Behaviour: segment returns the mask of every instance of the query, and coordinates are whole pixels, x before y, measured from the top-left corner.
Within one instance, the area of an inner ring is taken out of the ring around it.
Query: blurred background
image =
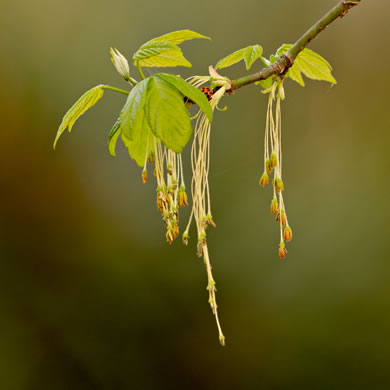
[[[126,98],[106,90],[103,99],[77,122],[71,134],[63,133],[55,153],[51,147],[62,116],[84,91],[101,83],[127,88],[110,62],[109,47],[116,47],[129,58],[143,42],[165,33],[187,28],[211,37],[212,41],[196,40],[180,45],[194,68],[175,68],[170,70],[185,77],[195,74],[207,74],[207,67],[236,49],[259,42],[268,57],[283,43],[291,43],[335,4],[337,0],[213,1],[162,1],[23,0],[2,3],[1,21],[0,106],[1,113],[0,158],[0,388],[5,390],[96,389],[389,389],[390,330],[389,197],[390,140],[389,131],[389,1],[365,1],[342,20],[336,21],[309,46],[332,63],[337,86],[307,80],[305,89],[288,80],[285,84],[287,97],[282,106],[285,200],[294,236],[286,261],[278,259],[278,228],[269,212],[271,188],[261,189],[258,184],[262,169],[266,98],[257,86],[249,86],[224,99],[228,111],[214,115],[210,181],[216,229],[209,233],[209,248],[218,290],[219,312],[227,343],[225,349],[219,345],[215,322],[207,302],[206,275],[202,261],[196,257],[195,240],[186,249],[179,238],[171,247],[165,241],[163,224],[155,204],[155,183],[142,184],[141,171],[118,142],[116,159],[109,156],[106,147],[108,134]],[[243,63],[221,72],[232,79],[246,74]],[[190,177],[189,148],[185,151],[186,177]]]

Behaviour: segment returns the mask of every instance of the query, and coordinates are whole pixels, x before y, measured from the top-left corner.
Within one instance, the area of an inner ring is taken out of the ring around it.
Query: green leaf
[[[159,41],[170,42],[177,45],[178,44],[182,43],[183,41],[195,39],[210,39],[208,40],[212,39],[208,37],[195,32],[190,30],[178,30],[180,31],[176,31],[169,33],[163,35],[155,38],[148,42],[154,42]]]
[[[290,77],[291,79],[295,81],[303,87],[305,86],[304,79],[303,81],[302,75],[298,68],[299,67],[296,67],[292,66],[288,71],[286,75],[286,78]]]
[[[271,87],[273,82],[273,81],[272,77],[268,77],[267,79],[263,80],[261,80],[255,83],[255,84],[259,84],[261,85],[263,89],[267,89]]]
[[[55,149],[58,140],[61,134],[66,130],[67,126],[70,133],[74,124],[78,118],[82,115],[90,108],[96,104],[97,102],[103,95],[104,90],[102,85],[98,85],[84,93],[72,107],[68,111],[63,118],[62,123],[61,123],[57,132],[53,147]]]
[[[216,70],[228,67],[238,62],[243,59],[243,55],[245,50],[245,48],[238,50],[227,56],[222,59],[216,64],[215,69]]]
[[[120,129],[120,117],[115,123],[111,130],[109,134],[108,148],[110,155],[114,157],[116,156],[115,152],[115,148],[117,140],[121,132]]]
[[[328,61],[321,56],[317,53],[309,49],[306,48],[302,51],[301,51],[295,60],[294,65],[290,68],[289,73],[290,78],[297,82],[304,87],[304,82],[302,78],[301,74],[302,72],[305,76],[314,80],[321,80],[330,82],[336,84],[337,82],[331,73],[332,68]],[[277,54],[279,56],[287,52],[292,45],[290,44],[284,44],[278,49]]]
[[[185,88],[180,81],[172,81],[171,75],[157,74],[146,79],[138,83],[132,90],[120,114],[120,128],[122,140],[129,151],[129,156],[136,160],[138,166],[143,166],[146,158],[147,153],[150,154],[154,147],[153,137],[154,135],[168,148],[179,154],[192,136],[192,131],[191,121],[188,112],[185,107],[182,91],[188,91],[186,84]],[[198,98],[192,94],[194,91],[190,88],[191,96]]]
[[[192,67],[191,63],[185,59],[181,50],[177,45],[184,41],[199,38],[211,39],[190,30],[180,30],[152,39],[141,46],[138,51],[134,54],[133,59],[134,65],[138,64],[142,67],[172,67],[179,66]]]
[[[205,95],[199,90],[176,75],[164,73],[161,73],[154,76],[159,77],[172,85],[180,91],[183,95],[191,100],[198,105],[201,110],[202,110],[211,123],[213,114],[211,107]]]
[[[190,118],[188,112],[185,107],[183,97],[177,88],[160,77],[153,76],[148,79],[147,90],[147,102],[145,106],[145,112],[148,123],[154,135],[161,140],[164,145],[175,152],[180,153],[191,137],[192,133],[192,127]]]
[[[261,58],[262,52],[263,52],[263,48],[259,45],[256,45],[252,46],[248,46],[244,51],[243,55],[246,66],[246,70],[249,70],[253,63],[259,58]]]
[[[122,110],[120,114],[120,125],[122,133],[127,139],[132,140],[136,135],[136,133],[142,130],[141,128],[143,124],[143,118],[145,114],[144,107],[146,102],[147,94],[147,90],[148,78],[136,84],[136,86],[132,89]]]
[[[263,50],[260,45],[252,45],[254,46],[249,46],[236,51],[220,60],[215,67],[216,70],[228,67],[242,60],[243,59],[246,64],[246,69],[249,70],[249,69],[256,59],[261,58]]]
[[[181,50],[178,46],[172,43],[168,42],[163,42],[157,41],[155,42],[150,42],[144,45],[134,54],[133,59],[134,64],[137,65],[138,62],[141,67],[172,67],[179,66],[192,67],[191,63],[185,59]]]
[[[137,165],[141,167],[145,165],[146,158],[154,149],[154,136],[147,122],[145,117],[143,117],[143,122],[139,132],[136,133],[134,139],[130,141],[122,132],[122,140],[124,144],[128,149],[129,156],[136,161]]]

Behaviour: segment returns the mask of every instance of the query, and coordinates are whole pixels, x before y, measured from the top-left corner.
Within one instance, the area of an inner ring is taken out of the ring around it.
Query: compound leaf
[[[213,114],[211,107],[205,95],[199,90],[176,75],[164,73],[161,73],[154,76],[159,77],[172,85],[180,91],[183,95],[191,100],[198,105],[201,110],[202,110],[211,123]]]
[[[256,45],[252,46],[248,46],[244,51],[243,56],[246,66],[246,70],[249,70],[252,65],[256,60],[262,56],[263,48],[259,45]]]
[[[190,118],[184,104],[183,95],[172,85],[157,75],[149,78],[147,86],[147,102],[145,106],[145,112],[147,121],[154,135],[168,148],[177,153],[181,153],[182,149],[188,142],[192,134],[192,127]]]
[[[66,130],[67,126],[70,133],[74,124],[78,118],[82,115],[90,108],[96,104],[97,102],[103,95],[104,90],[102,85],[98,85],[84,93],[72,107],[68,111],[63,118],[58,130],[56,136],[53,147],[55,149],[58,140],[61,134]]]

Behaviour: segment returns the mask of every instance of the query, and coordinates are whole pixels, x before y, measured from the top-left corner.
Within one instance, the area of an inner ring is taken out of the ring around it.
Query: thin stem
[[[236,90],[242,87],[270,77],[283,76],[292,65],[293,65],[294,61],[301,51],[322,31],[331,23],[338,18],[344,17],[352,7],[360,4],[361,0],[356,1],[341,1],[326,14],[295,42],[293,46],[272,65],[266,68],[264,68],[260,71],[251,75],[248,75],[232,81],[231,88],[228,93],[232,94]]]
[[[128,78],[126,80],[134,86],[137,84],[137,81],[131,77],[129,75]]]
[[[140,76],[142,80],[145,80],[145,76],[140,65],[139,61],[137,61],[137,68]]]
[[[127,95],[129,95],[129,91],[128,91],[114,87],[106,85],[102,85],[102,88],[108,90],[110,90],[120,93]]]

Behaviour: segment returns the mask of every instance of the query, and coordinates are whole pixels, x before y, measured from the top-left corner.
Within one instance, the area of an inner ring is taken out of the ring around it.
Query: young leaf
[[[110,155],[114,157],[116,156],[115,152],[115,148],[117,140],[121,132],[120,129],[120,117],[115,123],[111,130],[109,134],[108,148]]]
[[[247,71],[255,61],[257,59],[261,57],[263,50],[260,45],[252,45],[254,46],[249,46],[236,51],[226,57],[225,57],[218,62],[215,67],[216,70],[228,67],[244,59],[246,66]]]
[[[199,90],[176,75],[164,73],[161,73],[154,76],[155,77],[159,77],[172,85],[180,91],[183,95],[191,100],[198,105],[201,110],[205,113],[205,114],[211,123],[212,117],[213,115],[211,107],[205,95]]]
[[[248,46],[244,51],[243,55],[246,66],[246,70],[249,70],[253,63],[259,58],[261,58],[262,52],[263,52],[263,48],[259,45],[256,45],[252,46]]]
[[[266,90],[267,89],[271,87],[273,82],[273,81],[272,77],[268,77],[267,79],[263,80],[261,80],[255,83],[256,85],[259,84],[260,84],[262,88]]]
[[[134,55],[133,58],[134,65],[137,65],[138,62],[141,67],[164,67],[171,66],[169,67],[179,66],[192,67],[191,63],[185,59],[181,50],[178,46],[172,43],[168,42],[163,42],[157,41],[155,42],[149,42],[141,47]]]
[[[159,138],[164,145],[175,152],[180,153],[191,137],[192,133],[192,127],[190,118],[188,112],[185,107],[182,94],[171,84],[157,76],[153,76],[148,79],[147,90],[147,102],[145,105],[145,112],[148,123],[154,135]]]
[[[228,67],[238,62],[243,59],[243,55],[245,50],[245,48],[238,50],[227,56],[222,59],[216,64],[215,69],[216,70]]]
[[[138,64],[143,67],[172,67],[179,66],[192,67],[191,63],[185,59],[181,50],[177,45],[184,41],[199,38],[211,39],[190,30],[180,30],[152,39],[141,46],[138,51],[134,54],[133,59],[134,65]]]
[[[145,163],[147,157],[154,148],[154,142],[153,138],[154,136],[147,121],[145,117],[143,117],[142,122],[140,129],[134,136],[133,140],[129,140],[122,132],[122,140],[124,144],[128,149],[129,156],[137,162],[138,166],[143,167]]]
[[[147,94],[147,85],[150,79],[146,79],[136,84],[136,86],[132,89],[122,110],[120,114],[120,125],[122,133],[127,139],[132,140],[136,136],[137,132],[141,131],[143,123],[143,118],[145,114],[144,107],[146,102]]]
[[[304,87],[304,83],[301,74],[302,73],[307,77],[316,80],[322,80],[330,82],[336,84],[337,82],[331,73],[332,69],[331,65],[321,56],[317,53],[309,49],[306,48],[302,51],[301,51],[295,60],[294,65],[290,68],[289,75],[290,77]],[[276,54],[279,56],[288,51],[292,45],[288,44],[283,44],[278,50]]]
[[[97,102],[103,95],[104,90],[102,85],[98,85],[84,93],[78,100],[69,110],[65,115],[61,123],[57,132],[53,147],[55,149],[58,140],[61,135],[65,130],[67,126],[70,133],[74,124],[78,118],[82,115],[90,108],[96,104]]]
[[[178,30],[180,31],[176,31],[169,33],[163,35],[155,38],[148,42],[154,42],[159,41],[170,42],[177,45],[178,44],[182,43],[183,41],[195,39],[212,39],[208,37],[203,35],[202,35],[190,30]]]

